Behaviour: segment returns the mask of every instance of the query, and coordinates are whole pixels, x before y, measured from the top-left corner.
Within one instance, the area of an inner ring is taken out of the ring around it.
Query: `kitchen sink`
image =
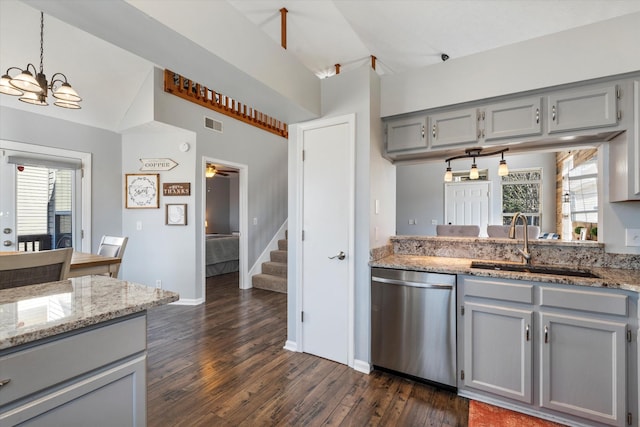
[[[528,273],[554,275],[561,276],[581,277],[584,278],[599,278],[599,276],[587,270],[582,270],[559,267],[544,266],[540,265],[536,266],[520,264],[486,262],[477,262],[473,261],[470,268],[477,269],[504,271],[523,272]]]

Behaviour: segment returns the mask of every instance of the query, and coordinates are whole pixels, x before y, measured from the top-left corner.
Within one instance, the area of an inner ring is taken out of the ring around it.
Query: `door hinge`
[[[619,110],[617,113],[617,119],[620,120],[622,119],[622,111]]]
[[[84,178],[85,174],[85,172],[84,168],[82,168],[80,169],[81,173],[81,179]]]
[[[461,380],[464,380],[465,379],[465,375],[464,370],[461,370],[460,375]]]
[[[304,313],[305,312],[301,311],[301,322],[304,322]]]
[[[465,312],[464,306],[462,304],[460,307],[460,312],[461,316],[464,316]]]
[[[306,160],[305,159],[305,150],[302,150],[302,161]]]
[[[81,233],[81,239],[84,239],[84,230],[81,230],[80,235]]]
[[[304,241],[305,235],[305,233],[303,229],[302,231],[302,241]]]
[[[629,412],[627,415],[627,423],[628,425],[632,425],[633,420],[632,415],[633,414]]]
[[[621,90],[622,89],[618,88],[616,90],[616,95],[617,99],[621,99],[622,93],[621,95]]]
[[[627,331],[627,340],[630,344],[632,341],[632,332],[629,328]]]

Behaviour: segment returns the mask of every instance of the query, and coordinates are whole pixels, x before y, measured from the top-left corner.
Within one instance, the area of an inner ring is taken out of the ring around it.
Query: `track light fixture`
[[[24,70],[15,66],[8,68],[5,74],[0,77],[0,93],[15,96],[19,96],[20,101],[31,104],[41,106],[48,106],[47,100],[48,90],[51,90],[53,97],[56,98],[54,105],[65,108],[72,109],[81,109],[79,103],[82,99],[67,81],[67,77],[61,73],[55,73],[52,77],[50,85],[47,81],[43,68],[43,55],[44,57],[43,45],[44,23],[43,12],[41,12],[40,35],[40,68],[38,72],[33,64],[29,63]],[[13,77],[9,74],[14,70],[21,71]]]
[[[479,171],[476,162],[476,157],[494,156],[500,154],[502,157],[499,164],[498,173],[499,176],[506,176],[509,172],[507,164],[504,158],[504,152],[508,151],[508,148],[501,149],[489,152],[482,152],[483,148],[477,147],[479,148],[469,148],[465,150],[465,154],[452,157],[445,160],[447,167],[444,177],[444,182],[449,182],[453,181],[453,175],[450,164],[450,161],[465,158],[472,158],[472,163],[469,175],[469,179],[474,180],[479,179]]]

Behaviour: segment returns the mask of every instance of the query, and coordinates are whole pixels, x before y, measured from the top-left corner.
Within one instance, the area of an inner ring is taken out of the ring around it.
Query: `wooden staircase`
[[[255,288],[283,293],[287,293],[287,254],[288,244],[286,239],[278,240],[278,250],[270,251],[270,261],[262,263],[262,273],[252,276],[252,286]]]

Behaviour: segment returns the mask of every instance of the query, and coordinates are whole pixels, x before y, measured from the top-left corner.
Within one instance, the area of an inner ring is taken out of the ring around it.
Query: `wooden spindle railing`
[[[288,138],[288,125],[255,109],[206,87],[169,70],[165,70],[164,75],[164,91],[217,112],[285,138]]]

